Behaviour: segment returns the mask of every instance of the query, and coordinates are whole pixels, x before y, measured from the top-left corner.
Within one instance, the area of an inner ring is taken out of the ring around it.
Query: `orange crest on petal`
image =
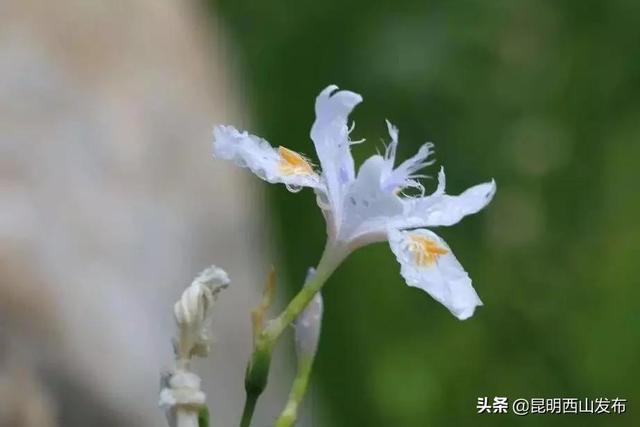
[[[313,175],[314,173],[312,166],[309,163],[302,155],[294,151],[281,146],[278,146],[278,153],[280,157],[279,166],[280,172],[284,175]]]
[[[409,238],[409,242],[408,246],[409,250],[413,255],[415,264],[421,267],[427,267],[433,265],[441,255],[447,254],[449,250],[441,246],[434,240],[426,236],[413,234]]]

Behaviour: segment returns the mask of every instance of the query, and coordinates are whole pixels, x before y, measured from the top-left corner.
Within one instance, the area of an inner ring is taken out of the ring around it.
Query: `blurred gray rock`
[[[37,421],[20,425],[99,425],[97,418],[114,417],[107,425],[163,425],[163,415],[157,407],[159,372],[171,365],[172,304],[198,271],[212,262],[227,269],[234,283],[220,301],[213,330],[218,342],[212,358],[199,365],[217,425],[229,425],[238,417],[243,399],[242,379],[250,348],[249,308],[257,302],[266,267],[264,229],[260,196],[243,172],[210,158],[210,133],[213,123],[238,123],[239,82],[233,81],[225,64],[229,62],[219,27],[195,2],[66,0],[57,2],[8,0],[0,3],[0,262],[0,347],[5,356],[0,359],[0,395],[14,394],[18,383],[31,388],[36,410],[52,424]],[[0,413],[0,425],[18,425],[4,417],[19,405],[8,403]],[[263,410],[274,412],[281,398],[267,399]]]

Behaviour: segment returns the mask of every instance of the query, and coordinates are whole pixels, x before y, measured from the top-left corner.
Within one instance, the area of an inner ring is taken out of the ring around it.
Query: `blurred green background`
[[[351,117],[357,124],[353,139],[367,138],[367,143],[353,148],[357,164],[380,148],[387,139],[385,117],[400,127],[400,159],[408,157],[426,140],[435,142],[438,163],[426,172],[435,176],[440,163],[446,166],[448,190],[455,195],[471,185],[495,178],[499,189],[490,207],[453,227],[436,230],[447,241],[469,273],[485,305],[469,320],[461,323],[427,295],[404,284],[397,264],[386,243],[370,246],[352,255],[326,285],[324,329],[313,382],[327,409],[327,426],[451,426],[572,425],[581,426],[640,425],[640,308],[640,206],[637,163],[640,159],[640,1],[378,1],[270,1],[232,0],[211,2],[229,32],[233,56],[254,122],[252,133],[315,157],[308,135],[313,119],[313,100],[319,91],[331,82],[364,95],[364,101]],[[294,196],[281,187],[255,181],[267,188],[279,254],[278,269],[287,276],[291,296],[303,279],[306,268],[318,260],[325,239],[324,222],[310,190]],[[536,415],[476,415],[476,399],[481,396],[534,397],[619,397],[629,399],[626,415]],[[428,192],[436,187],[430,179]]]

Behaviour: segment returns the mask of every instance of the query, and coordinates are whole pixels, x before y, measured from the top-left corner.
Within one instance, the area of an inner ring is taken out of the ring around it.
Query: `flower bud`
[[[215,266],[211,266],[200,273],[183,293],[180,299],[174,306],[174,316],[179,329],[179,334],[176,346],[176,354],[183,359],[188,359],[193,355],[206,356],[209,350],[208,343],[208,328],[211,321],[212,309],[218,293],[229,285],[230,279],[225,271]]]
[[[313,358],[316,352],[320,336],[323,310],[323,300],[320,292],[317,292],[307,306],[301,313],[295,323],[295,335],[296,351],[298,358],[309,357]],[[308,282],[315,272],[315,269],[310,268],[308,272],[306,282]]]

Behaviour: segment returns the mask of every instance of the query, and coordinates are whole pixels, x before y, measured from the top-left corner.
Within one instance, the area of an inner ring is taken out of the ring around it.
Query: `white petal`
[[[428,158],[432,153],[433,143],[424,143],[415,155],[404,161],[387,176],[384,181],[383,187],[390,190],[400,188],[415,186],[417,182],[412,178],[415,178],[415,172],[433,163],[435,160],[428,160]]]
[[[340,240],[353,240],[365,238],[367,243],[375,241],[385,240],[388,220],[402,214],[403,206],[399,197],[392,192],[384,191],[381,187],[381,175],[385,165],[385,159],[379,155],[374,155],[365,161],[359,170],[357,178],[350,186],[344,200],[343,213],[343,221],[340,227]]]
[[[437,196],[444,195],[445,191],[446,183],[446,179],[443,166],[441,166],[441,167],[438,174],[438,182],[436,191],[431,195],[433,196]]]
[[[445,177],[443,169],[440,170],[438,188],[433,195],[404,201],[405,205],[405,218],[394,223],[399,228],[447,226],[457,223],[465,216],[476,213],[486,206],[492,199],[496,190],[495,181],[488,182],[471,187],[457,196],[448,195],[444,194]]]
[[[396,127],[388,120],[386,120],[387,128],[392,141],[390,143],[387,147],[385,154],[385,160],[387,161],[387,165],[385,169],[390,173],[393,168],[397,149],[398,139],[399,132],[397,127]]]
[[[449,309],[458,319],[463,320],[472,316],[476,307],[483,304],[474,289],[471,280],[466,272],[457,260],[446,243],[433,232],[423,229],[408,231],[399,231],[391,228],[388,236],[390,246],[401,266],[401,274],[408,285],[422,289]]]
[[[248,168],[261,179],[271,183],[284,183],[291,189],[296,189],[302,187],[310,187],[322,189],[319,177],[302,156],[283,147],[274,148],[265,140],[245,132],[241,132],[230,126],[216,126],[213,131],[213,153],[214,157],[233,161],[239,166]],[[295,164],[287,163],[282,153],[287,153],[294,158]]]
[[[415,155],[401,163],[398,167],[394,168],[395,159],[398,142],[398,129],[387,120],[386,122],[391,141],[385,152],[385,166],[382,179],[382,188],[386,191],[391,191],[408,187],[423,187],[413,178],[416,178],[415,172],[433,163],[429,158],[433,152],[433,144],[429,143],[423,144]]]
[[[311,130],[311,137],[314,143],[323,173],[323,177],[326,184],[328,195],[328,203],[333,211],[334,221],[339,222],[341,215],[340,210],[346,187],[355,178],[354,165],[350,150],[349,129],[347,125],[348,116],[354,107],[362,101],[361,95],[348,91],[337,91],[337,87],[333,85],[324,89],[317,98],[315,105],[316,119]]]

